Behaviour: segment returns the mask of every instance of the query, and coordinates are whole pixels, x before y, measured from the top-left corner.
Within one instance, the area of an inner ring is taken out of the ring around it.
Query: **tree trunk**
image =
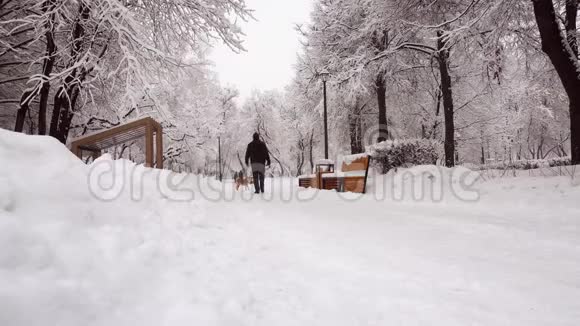
[[[58,90],[54,97],[54,105],[49,132],[50,136],[57,138],[61,143],[66,144],[66,137],[63,135],[61,127],[66,119],[70,111],[71,104],[71,100],[70,87],[68,90],[65,86],[61,86]],[[68,76],[65,80],[65,85],[69,79]]]
[[[79,91],[80,83],[88,71],[85,69],[79,78],[78,71],[75,67],[66,77],[63,84],[55,94],[54,104],[49,133],[54,137],[64,144],[67,140],[71,122],[74,114],[74,109]],[[75,23],[72,34],[73,44],[71,51],[71,61],[69,65],[74,65],[76,61],[79,57],[82,49],[83,38],[85,34],[84,23],[89,17],[90,10],[84,2],[79,2],[79,17]]]
[[[382,73],[377,76],[375,83],[375,87],[377,96],[378,106],[379,130],[379,134],[377,140],[379,142],[387,140],[388,138],[387,116],[386,109],[386,88],[383,74]]]
[[[24,124],[26,116],[29,110],[29,104],[32,100],[33,96],[32,93],[36,91],[33,89],[29,89],[24,92],[21,98],[20,103],[20,107],[17,111],[16,121],[15,124],[14,131],[19,132],[23,132],[24,128]]]
[[[47,122],[46,118],[48,102],[48,98],[50,89],[50,84],[48,81],[44,81],[41,88],[40,95],[39,115],[38,118],[38,135],[46,135]]]
[[[362,130],[361,119],[360,115],[351,114],[349,117],[350,144],[351,146],[351,154],[357,154],[363,152],[362,137]]]
[[[302,174],[302,170],[304,162],[304,153],[302,150],[302,152],[297,154],[297,176],[303,175]]]
[[[386,113],[386,101],[385,97],[386,89],[384,77],[385,77],[383,72],[379,72],[376,78],[375,83],[375,88],[377,96],[379,116],[378,115],[379,121],[379,127],[378,131],[377,142],[388,140],[387,114]],[[389,30],[384,30],[380,32],[373,32],[372,41],[373,46],[376,54],[383,52],[387,49],[390,41],[389,34]]]
[[[445,166],[452,167],[455,165],[455,142],[454,135],[455,131],[454,124],[454,110],[451,78],[449,72],[449,49],[446,48],[446,40],[443,31],[437,31],[437,46],[438,52],[437,59],[439,64],[439,68],[441,81],[441,91],[443,99],[444,117],[445,123],[445,138],[444,142],[445,162]]]
[[[75,85],[72,90],[70,96],[70,103],[67,98],[65,107],[64,105],[65,110],[61,111],[61,117],[57,133],[57,138],[64,144],[66,144],[75,110],[77,100],[80,90],[79,86]]]
[[[54,31],[54,25],[55,15],[53,12],[45,25],[46,51],[46,56],[44,60],[42,73],[45,78],[48,78],[52,72],[55,61],[56,44],[55,44],[53,35]],[[50,84],[48,80],[43,80],[40,92],[40,98],[38,122],[38,133],[45,136],[47,124],[46,118],[50,88]],[[54,0],[46,0],[43,5],[44,12],[52,11],[56,5]]]
[[[63,104],[63,100],[66,100],[66,94],[65,96],[61,96],[60,94],[65,92],[65,88],[61,86],[57,91],[54,97],[53,106],[53,108],[51,120],[49,131],[49,135],[54,137],[57,138],[58,125],[60,116],[61,109]]]
[[[26,90],[21,98],[20,107],[17,113],[17,117],[14,130],[22,133],[24,125],[24,121],[27,113],[30,108],[30,104],[40,90],[40,102],[38,120],[38,133],[42,135],[46,134],[46,115],[49,90],[51,89],[48,80],[42,81],[40,86],[35,87],[31,90]],[[54,13],[50,15],[45,24],[46,50],[46,54],[43,62],[42,75],[46,78],[48,78],[52,72],[55,59],[54,55],[56,51],[56,45],[53,38],[54,22]],[[54,0],[45,0],[42,6],[43,14],[53,10],[56,4]]]
[[[578,6],[578,0],[566,0],[566,34],[568,43],[575,56],[578,57],[577,30],[576,25]]]
[[[314,130],[311,130],[309,144],[309,159],[311,170],[310,168],[310,172],[311,174],[314,169],[313,152],[314,139],[313,141],[314,135]]]
[[[302,135],[300,135],[300,139],[297,144],[297,147],[299,151],[297,154],[297,176],[303,175],[302,174],[302,170],[304,165],[305,159],[305,151],[306,147],[305,145],[305,141],[302,137]]]
[[[435,116],[431,130],[430,138],[433,139],[437,139],[438,135],[438,128],[440,124],[438,120],[438,118],[440,115],[442,100],[442,94],[441,89],[440,87],[437,91],[437,102],[435,110]]]
[[[66,144],[73,116],[74,116],[74,109],[79,92],[79,88],[76,84],[69,87],[61,86],[55,95],[53,113],[51,118],[50,131],[50,136],[57,138],[61,143]],[[72,76],[70,80],[68,75],[65,81],[65,85],[68,85],[67,81],[72,82]]]
[[[568,31],[575,37],[566,37],[558,24],[558,19],[556,15],[552,0],[533,0],[534,13],[540,34],[542,45],[542,49],[549,57],[557,72],[569,99],[571,142],[571,152],[572,164],[580,164],[580,74],[579,76],[580,66],[577,56],[575,53],[576,46],[575,29],[575,18],[573,24],[571,18],[576,16],[577,8],[577,1],[567,1],[566,5],[567,17],[568,23],[566,27],[570,29],[569,25],[574,27],[574,31]],[[573,39],[574,45],[572,48],[568,42]]]

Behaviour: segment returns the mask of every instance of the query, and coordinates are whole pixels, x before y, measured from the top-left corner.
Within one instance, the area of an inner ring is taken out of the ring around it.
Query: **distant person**
[[[253,134],[253,141],[248,144],[245,157],[245,164],[248,165],[251,160],[251,167],[253,176],[253,180],[255,189],[255,193],[264,193],[264,189],[265,167],[271,164],[269,152],[264,142],[260,141],[260,136],[257,132]]]

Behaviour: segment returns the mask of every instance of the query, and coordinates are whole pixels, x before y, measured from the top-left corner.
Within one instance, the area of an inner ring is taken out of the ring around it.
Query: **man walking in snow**
[[[253,141],[248,144],[245,157],[245,164],[248,165],[251,160],[251,165],[252,171],[255,190],[255,193],[264,193],[264,188],[265,166],[270,166],[271,162],[270,159],[269,152],[264,142],[261,141],[258,133],[257,132],[253,134]]]

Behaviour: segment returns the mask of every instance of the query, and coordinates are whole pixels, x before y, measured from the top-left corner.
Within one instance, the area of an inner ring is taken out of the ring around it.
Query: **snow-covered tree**
[[[83,1],[53,0],[36,1],[28,0],[2,1],[0,8],[3,18],[0,24],[2,44],[0,59],[12,60],[15,55],[26,58],[19,66],[24,73],[24,77],[3,81],[3,83],[25,81],[27,87],[22,91],[15,123],[15,130],[23,131],[25,116],[29,115],[30,105],[38,103],[38,132],[42,134],[46,132],[49,99],[52,95],[52,113],[48,133],[65,143],[74,117],[85,104],[93,100],[92,90],[97,82],[104,80],[108,87],[123,89],[123,105],[129,107],[136,106],[142,97],[141,91],[156,83],[156,77],[171,70],[182,68],[185,64],[182,59],[186,50],[199,63],[203,58],[204,48],[211,42],[219,39],[235,51],[243,50],[241,32],[236,22],[236,18],[247,19],[251,16],[243,0],[172,1],[156,0],[125,1],[109,0]]]

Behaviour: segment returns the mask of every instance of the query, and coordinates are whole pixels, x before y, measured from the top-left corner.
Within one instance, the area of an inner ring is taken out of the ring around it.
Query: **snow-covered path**
[[[522,325],[575,324],[580,318],[580,244],[577,227],[559,231],[528,223],[508,223],[510,217],[471,211],[465,207],[440,207],[429,205],[389,204],[384,211],[362,210],[362,203],[355,204],[335,201],[328,215],[329,205],[314,203],[281,208],[277,203],[245,203],[242,212],[239,207],[219,205],[208,210],[218,220],[224,209],[238,212],[231,220],[244,240],[236,239],[231,243],[221,241],[218,252],[227,252],[235,246],[234,254],[227,257],[223,264],[233,267],[235,282],[244,284],[239,302],[242,306],[239,318],[251,324],[288,320],[290,324],[354,324],[377,325],[391,324],[444,325],[463,325],[471,322],[484,325],[518,324]],[[537,220],[550,216],[536,215]]]
[[[47,138],[14,135],[0,130],[0,319],[0,325],[355,325],[578,325],[580,313],[580,186],[569,178],[517,178],[488,181],[478,186],[482,197],[475,203],[447,200],[441,202],[376,200],[370,194],[352,202],[327,191],[318,193],[313,200],[305,201],[259,198],[212,201],[198,195],[194,201],[176,202],[158,193],[155,187],[145,184],[142,200],[131,200],[126,193],[111,202],[99,201],[86,185],[89,168],[75,159],[65,148]],[[38,169],[37,156],[45,157],[46,163]]]

